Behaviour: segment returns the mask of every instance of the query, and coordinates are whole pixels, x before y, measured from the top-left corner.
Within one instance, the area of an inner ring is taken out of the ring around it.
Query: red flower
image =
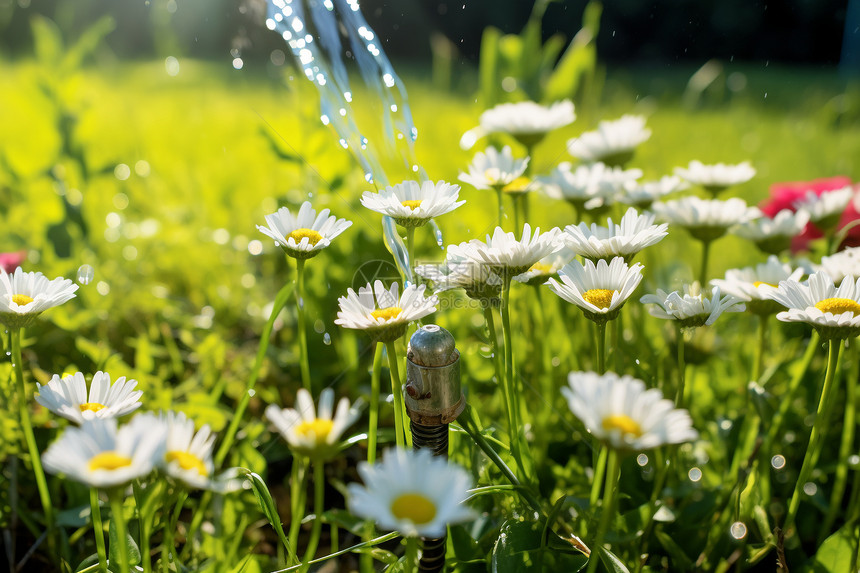
[[[13,273],[26,258],[26,251],[18,251],[14,252],[0,253],[0,267],[7,273]]]
[[[770,186],[770,198],[758,206],[767,217],[773,217],[780,211],[784,209],[796,210],[794,203],[804,197],[809,190],[820,196],[824,192],[840,189],[852,184],[851,179],[843,175],[834,177],[817,179],[806,182],[796,182],[776,183]],[[823,233],[811,221],[806,227],[803,233],[793,239],[791,248],[792,252],[808,250],[809,241],[823,237]],[[839,229],[860,217],[852,200],[845,209],[838,225]],[[840,247],[860,246],[860,226],[851,229]]]

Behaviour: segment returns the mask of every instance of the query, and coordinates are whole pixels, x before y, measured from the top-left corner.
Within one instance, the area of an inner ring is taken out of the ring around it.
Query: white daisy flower
[[[332,240],[352,225],[352,221],[329,216],[329,209],[324,209],[317,215],[310,202],[305,201],[301,206],[295,217],[287,207],[282,207],[275,213],[265,216],[267,227],[257,225],[257,229],[274,240],[288,255],[298,259],[307,259],[315,256],[330,244]]]
[[[608,265],[605,259],[600,259],[596,265],[590,260],[586,260],[584,265],[577,261],[573,261],[564,267],[559,273],[561,284],[553,278],[546,283],[553,292],[565,300],[578,306],[591,321],[602,322],[615,319],[622,306],[629,298],[641,282],[643,265],[637,263],[629,267],[622,257],[614,257]]]
[[[646,389],[645,383],[628,375],[621,377],[611,371],[601,375],[591,372],[571,372],[568,378],[569,387],[562,388],[562,393],[568,401],[569,408],[583,423],[587,430],[599,440],[616,450],[638,451],[651,449],[668,444],[677,444],[697,440],[698,434],[692,425],[692,420],[687,410],[676,409],[672,401],[664,398],[659,389]]]
[[[709,281],[713,285],[719,287],[722,292],[746,302],[747,309],[756,314],[764,315],[776,313],[779,309],[770,296],[777,288],[781,281],[798,281],[804,273],[804,268],[793,269],[791,265],[786,263],[781,263],[775,255],[771,255],[765,263],[760,263],[753,267],[728,270],[724,279],[716,279]]]
[[[410,284],[398,298],[399,284],[395,282],[387,290],[381,281],[377,280],[372,286],[369,282],[365,287],[360,287],[358,293],[350,288],[347,296],[337,299],[340,309],[335,323],[345,328],[364,330],[380,342],[390,342],[403,335],[409,323],[422,318],[436,311],[438,298],[435,294],[425,298],[424,293],[427,286]]]
[[[741,223],[733,229],[733,233],[741,237],[754,242],[762,251],[771,254],[778,254],[790,247],[792,238],[802,233],[810,219],[809,213],[805,210],[793,211],[789,209],[784,209],[780,211],[772,218],[766,216],[756,208],[751,208],[751,214],[755,217]]]
[[[576,226],[568,225],[561,236],[568,248],[576,254],[592,260],[622,257],[628,262],[640,251],[663,240],[668,233],[668,224],[654,225],[655,214],[649,213],[639,214],[632,206],[626,212],[617,226],[611,218],[607,219],[607,227],[582,223]]]
[[[320,394],[318,410],[314,405],[310,392],[304,389],[299,389],[296,396],[295,408],[282,409],[272,403],[266,408],[265,414],[292,449],[311,458],[325,460],[337,454],[337,446],[345,430],[360,417],[361,400],[350,406],[349,400],[345,397],[339,400],[336,411],[333,411],[334,399],[334,391],[330,388],[326,388]]]
[[[116,418],[96,418],[84,420],[80,427],[68,427],[57,441],[51,444],[42,456],[44,467],[49,472],[62,474],[71,479],[95,488],[104,488],[126,484],[132,480],[148,475],[163,458],[167,431],[166,425],[153,415],[143,414],[135,417],[127,424],[118,429]]]
[[[40,272],[25,272],[19,267],[11,274],[0,268],[0,321],[8,328],[16,329],[28,326],[40,314],[46,310],[64,303],[73,298],[78,287],[72,280],[59,277],[50,281]]]
[[[543,258],[532,266],[525,272],[513,277],[513,280],[523,283],[533,285],[541,285],[545,283],[547,279],[558,274],[559,271],[575,257],[575,253],[566,248],[564,248]]]
[[[797,209],[807,211],[812,222],[825,229],[834,228],[839,221],[843,212],[854,196],[854,190],[850,185],[841,189],[826,191],[818,195],[813,191],[807,191],[803,198],[792,204]]]
[[[847,248],[832,255],[822,257],[821,264],[815,269],[826,272],[831,277],[835,284],[839,284],[847,277],[853,279],[860,278],[860,247]]]
[[[458,288],[463,288],[467,295],[473,299],[491,302],[497,305],[503,283],[502,279],[488,266],[468,260],[464,260],[448,257],[444,263],[440,265],[429,264],[416,266],[415,270],[417,274],[432,282],[436,293]]]
[[[643,116],[633,115],[625,115],[616,120],[599,122],[597,130],[583,133],[579,137],[569,140],[567,144],[567,149],[570,154],[584,161],[593,162],[599,161],[608,165],[617,166],[623,165],[631,159],[637,146],[649,139],[651,135],[651,130],[645,127],[646,120]]]
[[[789,280],[780,282],[778,289],[770,293],[771,298],[789,309],[776,315],[778,319],[785,322],[804,322],[812,325],[819,333],[822,339],[846,339],[860,334],[860,279],[845,278],[837,288],[828,273],[821,271],[812,274],[805,283]]]
[[[572,171],[570,162],[562,162],[546,177],[538,178],[545,186],[547,195],[552,198],[566,200],[575,206],[578,210],[598,208],[612,203],[615,197],[623,190],[625,185],[636,180],[642,176],[642,171],[638,169],[623,170],[619,167],[609,167],[602,163],[597,163],[581,165]]]
[[[468,173],[460,173],[459,179],[480,190],[505,187],[521,177],[525,171],[530,158],[514,159],[510,146],[504,146],[500,153],[495,147],[487,147],[484,152],[477,152],[468,168]]]
[[[448,256],[460,260],[467,259],[487,266],[503,277],[512,277],[525,272],[544,257],[561,249],[563,245],[558,239],[559,229],[555,228],[541,235],[539,227],[532,233],[530,225],[526,223],[520,240],[517,240],[513,232],[506,232],[500,227],[495,228],[492,237],[487,234],[485,242],[475,239],[455,245],[448,245]]]
[[[391,217],[400,225],[407,228],[423,226],[431,219],[452,211],[466,202],[458,200],[460,185],[446,183],[442,181],[437,182],[429,181],[420,182],[408,180],[393,186],[389,186],[377,193],[367,191],[362,194],[361,201],[362,205],[369,209]]]
[[[214,471],[213,453],[215,438],[208,425],[204,425],[195,434],[195,423],[182,412],[169,411],[160,418],[167,428],[165,452],[160,465],[168,475],[183,482],[192,487],[203,489],[219,489],[216,481],[212,479]]]
[[[678,176],[663,176],[660,180],[644,182],[630,181],[625,182],[623,186],[623,191],[616,196],[616,201],[642,209],[650,207],[653,202],[666,196],[689,188],[689,184]]]
[[[529,148],[540,142],[550,131],[567,125],[573,122],[576,116],[574,110],[574,104],[568,100],[554,103],[548,107],[531,101],[500,104],[481,113],[479,127],[466,132],[460,140],[461,149],[470,149],[479,138],[492,133],[506,133],[514,137],[520,143]]]
[[[363,486],[355,483],[349,484],[347,504],[350,512],[358,517],[373,520],[380,529],[397,531],[407,537],[422,536],[436,538],[443,536],[447,526],[472,519],[476,516],[465,504],[472,481],[467,471],[444,458],[434,457],[430,451],[425,449],[414,451],[402,449],[389,449],[384,454],[382,462],[372,465],[365,462],[358,463],[358,472],[364,482]]]
[[[692,184],[700,185],[710,192],[715,195],[728,187],[744,183],[755,177],[756,171],[749,162],[744,162],[734,165],[720,163],[713,165],[706,165],[696,160],[692,160],[686,168],[676,167],[674,173]]]
[[[85,378],[81,372],[61,377],[55,374],[46,386],[37,383],[38,394],[34,397],[38,403],[52,412],[80,425],[85,419],[98,418],[118,418],[135,410],[143,404],[139,401],[143,392],[135,389],[138,381],[119,376],[112,384],[108,373],[100,371],[94,374],[88,392]]]
[[[685,228],[695,238],[702,241],[711,241],[724,235],[729,228],[747,221],[755,216],[756,211],[748,207],[745,201],[736,197],[724,201],[716,199],[707,200],[692,196],[665,202],[653,203],[652,208],[660,220]]]
[[[642,304],[654,304],[649,309],[650,314],[658,318],[677,321],[681,327],[686,328],[712,325],[723,312],[740,312],[745,310],[745,306],[742,301],[731,295],[721,296],[720,287],[714,285],[709,298],[704,295],[698,282],[691,285],[685,285],[681,291],[674,291],[670,293],[658,289],[656,294],[645,295],[639,299]]]

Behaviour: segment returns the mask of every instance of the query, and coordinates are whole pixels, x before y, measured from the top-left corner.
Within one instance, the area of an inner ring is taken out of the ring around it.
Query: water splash
[[[388,215],[383,216],[383,232],[386,246],[393,256],[395,263],[404,279],[404,287],[414,282],[413,276],[411,270],[411,263],[406,246],[399,234],[397,230],[395,221]]]
[[[343,147],[351,151],[363,169],[368,182],[378,181],[384,184],[386,179],[376,154],[354,121],[351,106],[354,98],[343,57],[345,49],[341,39],[342,32],[347,38],[349,52],[358,65],[361,76],[383,107],[382,118],[387,147],[401,152],[407,165],[414,164],[414,143],[417,136],[405,87],[382,49],[382,43],[361,13],[358,0],[268,0],[266,26],[283,37],[306,78],[314,84],[320,96],[321,121],[334,129]]]

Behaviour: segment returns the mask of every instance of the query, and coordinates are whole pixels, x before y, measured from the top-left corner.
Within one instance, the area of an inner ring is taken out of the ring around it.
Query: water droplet
[[[771,464],[773,468],[779,470],[784,468],[786,464],[786,460],[784,456],[778,454],[773,456],[771,460]]]
[[[848,459],[848,463],[852,468],[856,468],[860,463],[860,456],[856,455],[851,455]]]
[[[244,63],[241,57],[235,57],[232,61],[232,65],[235,70],[240,70],[244,67]]]
[[[444,241],[443,234],[441,230],[435,220],[436,219],[430,219],[430,225],[432,230],[434,234],[434,237],[438,247],[441,249],[444,249]]]
[[[304,301],[302,297],[301,296],[298,300],[298,304],[299,308],[304,308]]]
[[[747,527],[743,522],[737,521],[732,524],[730,528],[730,533],[733,538],[739,540],[743,539],[747,534]]]
[[[253,389],[249,389],[248,391],[248,395],[249,397],[253,397],[256,395],[256,391]]]
[[[809,496],[813,496],[817,493],[818,489],[817,484],[810,482],[804,483],[803,489],[804,493]]]
[[[80,284],[84,285],[88,285],[93,280],[94,276],[94,269],[91,265],[87,264],[83,264],[78,268],[77,275],[77,280]]]
[[[647,455],[643,453],[642,453],[638,455],[636,459],[637,463],[640,467],[643,467],[647,465],[649,461],[649,459]]]
[[[6,356],[11,356],[11,352],[10,351],[6,351]]]
[[[331,345],[331,337],[329,333],[327,332],[325,332],[323,338],[323,343],[326,345]]]

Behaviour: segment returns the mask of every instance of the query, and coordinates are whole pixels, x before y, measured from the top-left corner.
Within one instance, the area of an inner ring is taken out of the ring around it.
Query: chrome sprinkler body
[[[405,389],[405,406],[409,416],[414,449],[426,448],[431,450],[434,456],[448,457],[448,425],[457,418],[467,405],[460,384],[459,352],[456,348],[453,336],[445,329],[433,324],[420,327],[411,337],[407,351],[407,379]],[[426,573],[443,571],[445,563],[446,535],[439,538],[422,538],[422,555],[419,565],[419,572]]]

